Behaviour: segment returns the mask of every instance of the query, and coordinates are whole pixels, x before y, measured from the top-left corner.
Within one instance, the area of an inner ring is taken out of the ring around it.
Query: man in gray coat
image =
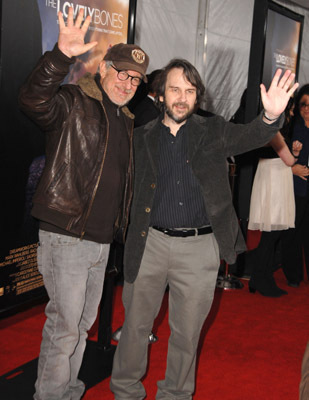
[[[201,329],[211,307],[221,257],[228,263],[235,263],[236,254],[245,250],[245,243],[241,235],[236,215],[233,208],[226,161],[228,157],[262,146],[269,141],[281,126],[281,115],[290,97],[298,85],[290,87],[295,76],[287,70],[280,80],[281,69],[277,71],[268,91],[261,84],[261,93],[264,110],[254,121],[246,125],[235,125],[226,121],[221,117],[204,118],[193,114],[202,99],[205,88],[197,71],[187,60],[173,59],[161,73],[157,91],[158,100],[165,106],[161,117],[134,131],[135,176],[134,193],[124,257],[124,276],[123,301],[125,308],[125,320],[114,360],[111,384],[116,400],[133,399],[142,400],[146,395],[141,380],[146,371],[148,336],[159,310],[167,285],[169,286],[169,322],[171,333],[169,340],[165,379],[158,383],[157,400],[180,399],[191,400],[195,385],[196,353]]]

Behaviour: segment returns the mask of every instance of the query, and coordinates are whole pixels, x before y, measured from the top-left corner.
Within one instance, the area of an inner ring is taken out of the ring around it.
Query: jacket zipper
[[[129,210],[133,193],[133,186],[132,188],[133,182],[133,173],[134,167],[133,162],[134,164],[133,155],[133,134],[134,126],[131,127],[130,138],[130,156],[128,174],[129,175],[128,180],[126,185],[126,189],[125,191],[129,190],[129,196],[126,202],[126,192],[125,194],[124,203],[124,208],[125,214],[124,212],[123,218],[125,218],[124,235],[125,236],[125,233],[127,229],[128,223],[128,218]],[[122,239],[125,240],[125,237]]]

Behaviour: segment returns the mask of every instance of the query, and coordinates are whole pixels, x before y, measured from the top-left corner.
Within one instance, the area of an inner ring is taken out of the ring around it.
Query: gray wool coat
[[[193,172],[201,186],[208,218],[219,246],[220,257],[230,264],[235,262],[237,254],[246,250],[246,246],[240,230],[238,220],[233,205],[228,173],[227,158],[265,145],[279,129],[282,123],[283,117],[271,125],[264,124],[261,113],[253,122],[244,125],[227,122],[220,116],[205,118],[194,114],[187,121],[188,130],[187,159],[191,165]],[[133,201],[131,206],[130,221],[124,252],[124,277],[126,281],[132,283],[137,277],[145,247],[148,233],[151,212],[157,181],[158,161],[159,126],[161,117],[141,127],[134,130],[134,156],[135,160]]]

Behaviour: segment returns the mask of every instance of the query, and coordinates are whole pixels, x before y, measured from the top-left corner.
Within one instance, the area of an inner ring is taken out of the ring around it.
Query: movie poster
[[[89,52],[78,57],[75,64],[73,65],[67,78],[67,83],[74,83],[83,75],[87,72],[95,73],[99,63],[102,59],[108,48],[119,42],[127,43],[129,11],[129,0],[79,0],[75,1],[53,0],[38,0],[42,26],[42,44],[43,52],[52,49],[57,40],[58,34],[58,26],[57,15],[60,10],[63,14],[65,20],[67,18],[69,7],[73,7],[75,18],[80,9],[84,9],[84,16],[91,16],[91,21],[88,32],[85,39],[85,42],[98,41],[98,45]]]
[[[298,70],[298,62],[300,50],[301,22],[297,21],[269,8],[267,18],[267,22],[264,59],[263,74],[262,81],[268,89],[275,72],[279,67],[283,72],[288,69],[297,74]]]
[[[91,22],[85,41],[98,41],[98,45],[88,53],[77,58],[65,82],[74,83],[86,72],[95,73],[99,64],[108,48],[116,43],[127,42],[130,0],[81,0],[75,1],[53,0],[28,0],[24,3],[17,0],[2,3],[1,69],[1,117],[0,148],[1,154],[0,175],[2,195],[0,199],[0,312],[45,295],[43,280],[37,269],[36,253],[38,242],[38,221],[31,216],[32,198],[45,163],[44,150],[44,134],[18,109],[17,98],[19,88],[42,53],[53,48],[58,38],[58,21],[57,14],[60,10],[66,19],[69,7],[73,7],[75,17],[82,7],[87,15],[91,15]]]

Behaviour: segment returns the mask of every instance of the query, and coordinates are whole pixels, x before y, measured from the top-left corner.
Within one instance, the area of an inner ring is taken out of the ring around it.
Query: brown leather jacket
[[[43,55],[25,83],[21,88],[19,96],[19,103],[22,110],[46,132],[46,164],[33,200],[32,215],[41,220],[51,223],[83,238],[85,225],[91,209],[101,175],[104,167],[104,163],[110,131],[108,116],[103,103],[102,93],[91,74],[87,74],[79,80],[77,85],[60,85],[69,71],[69,67],[75,60],[67,57],[61,52],[56,45],[52,51],[47,52]],[[132,153],[133,121],[134,117],[126,107],[120,108],[124,114],[127,130],[130,140],[130,158],[129,167],[127,172],[123,203],[116,223],[115,232],[121,227],[122,238],[124,238],[132,194],[132,180],[133,160]]]

